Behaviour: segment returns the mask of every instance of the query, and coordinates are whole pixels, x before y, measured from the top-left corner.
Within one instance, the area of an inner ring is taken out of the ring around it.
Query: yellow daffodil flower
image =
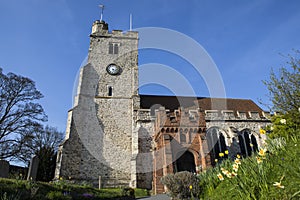
[[[231,176],[233,175],[229,172],[225,175],[229,178],[233,177]]]
[[[286,124],[286,119],[281,119],[280,122],[282,124]]]
[[[237,173],[236,172],[232,172],[231,175],[232,177],[237,176]]]
[[[192,190],[193,186],[191,185],[190,184],[189,189]]]
[[[257,156],[256,157],[257,163],[259,164],[263,162],[261,158]]]
[[[281,186],[281,182],[276,182],[272,185],[282,189],[285,187],[282,185]]]
[[[217,173],[217,177],[219,178],[219,180],[223,181],[221,180],[225,180],[224,179],[223,175],[219,173],[218,175]]]
[[[241,157],[238,153],[236,156],[239,160]]]
[[[261,129],[259,130],[260,134],[265,134],[267,132],[263,129]]]
[[[239,167],[238,164],[233,164],[233,170],[237,172]]]
[[[222,153],[219,153],[220,158],[221,157],[224,157],[224,153],[220,152]]]
[[[240,165],[241,163],[240,159],[235,159],[235,162],[234,160],[235,164]]]
[[[263,157],[266,156],[266,149],[261,149],[263,148],[260,149],[258,154]]]
[[[224,153],[227,155],[228,155],[229,151],[228,153],[228,149],[227,151],[226,149]]]

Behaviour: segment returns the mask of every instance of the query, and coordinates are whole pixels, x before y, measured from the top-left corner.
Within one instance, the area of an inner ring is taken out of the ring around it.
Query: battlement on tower
[[[97,20],[93,23],[92,27],[92,31],[90,36],[93,37],[109,37],[124,38],[128,38],[137,39],[138,37],[138,32],[136,31],[129,31],[125,32],[121,30],[112,30],[110,33],[108,26],[108,24],[104,21]]]

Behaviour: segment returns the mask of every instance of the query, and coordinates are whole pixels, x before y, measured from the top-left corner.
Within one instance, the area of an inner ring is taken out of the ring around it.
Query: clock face
[[[112,75],[116,75],[120,73],[120,67],[114,64],[109,64],[111,65],[108,65],[106,69],[109,74]]]

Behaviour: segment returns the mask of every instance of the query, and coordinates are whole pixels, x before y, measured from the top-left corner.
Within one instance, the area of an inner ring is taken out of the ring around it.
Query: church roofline
[[[178,109],[180,107],[184,107],[188,108],[189,107],[198,108],[204,110],[224,110],[243,111],[247,112],[252,111],[262,113],[263,109],[258,106],[253,100],[249,99],[222,98],[207,97],[193,96],[176,96],[158,95],[140,94],[141,102],[141,108],[149,109],[154,105],[160,105],[172,110]],[[198,106],[197,104],[195,101],[198,101]]]

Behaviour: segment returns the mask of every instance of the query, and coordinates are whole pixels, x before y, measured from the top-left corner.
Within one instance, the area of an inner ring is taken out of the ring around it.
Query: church
[[[260,129],[270,124],[269,113],[265,112],[250,99],[233,99],[202,97],[145,95],[139,94],[139,84],[138,49],[139,33],[135,31],[129,31],[125,32],[118,30],[109,31],[108,24],[102,20],[96,20],[92,26],[87,64],[81,68],[74,105],[69,111],[65,139],[58,151],[55,175],[56,178],[62,177],[79,183],[84,181],[101,188],[126,186],[150,189],[156,194],[166,192],[160,180],[165,175],[182,171],[189,171],[195,173],[200,173],[213,166],[225,159],[233,157],[239,154],[245,157],[258,150],[266,138],[264,134],[260,134]]]

